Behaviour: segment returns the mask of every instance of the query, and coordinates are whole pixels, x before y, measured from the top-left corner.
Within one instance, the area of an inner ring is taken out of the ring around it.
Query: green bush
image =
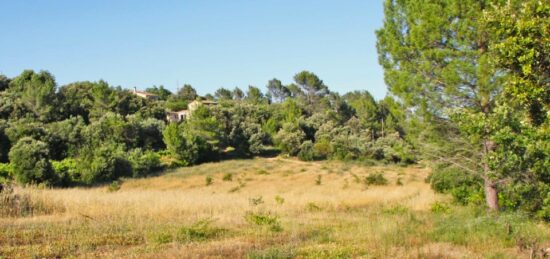
[[[132,175],[132,165],[127,159],[122,145],[105,143],[98,148],[92,150],[88,149],[84,151],[82,156],[78,160],[78,169],[81,173],[81,179],[78,181],[85,184],[91,184],[101,182],[106,182],[118,179],[120,177]]]
[[[195,241],[205,241],[216,237],[224,233],[225,229],[217,228],[211,226],[212,220],[201,220],[188,227],[187,226],[181,227],[178,231],[176,235],[176,240],[183,243]]]
[[[29,137],[24,137],[19,140],[12,148],[9,153],[10,161],[13,167],[13,173],[17,182],[24,184],[36,184],[43,183],[48,185],[57,183],[57,179],[49,159],[49,152],[47,144]]]
[[[132,167],[132,177],[143,177],[154,173],[164,168],[163,167],[160,161],[160,155],[154,152],[150,151],[145,151],[145,152],[138,148],[133,150],[128,153],[128,159]]]
[[[206,176],[205,178],[206,186],[208,186],[212,184],[213,183],[213,179],[212,176]]]
[[[364,182],[367,185],[386,185],[388,182],[388,180],[384,177],[382,173],[378,172],[376,173],[372,173],[365,177]]]
[[[282,229],[279,218],[278,216],[264,213],[256,213],[248,212],[245,216],[246,221],[252,224],[259,226],[268,227],[268,229],[274,232],[278,232],[282,231]]]
[[[314,146],[312,142],[309,140],[305,141],[304,141],[300,147],[300,150],[298,154],[298,158],[303,161],[311,161],[315,160],[314,150]]]
[[[12,164],[4,163],[0,163],[0,183],[10,181],[8,180],[12,178],[13,171],[13,167],[10,165]]]
[[[61,161],[51,161],[55,173],[60,180],[60,184],[63,186],[68,186],[72,184],[77,182],[81,177],[78,170],[77,165],[77,161],[71,158],[67,158]]]
[[[222,179],[224,181],[232,181],[233,178],[233,174],[231,173],[228,173],[224,174],[224,175]]]
[[[428,179],[432,188],[437,192],[442,193],[448,193],[452,195],[455,201],[460,204],[467,204],[479,200],[479,195],[483,192],[482,189],[483,183],[481,178],[465,172],[461,169],[443,164],[440,164],[435,166],[432,173]]]

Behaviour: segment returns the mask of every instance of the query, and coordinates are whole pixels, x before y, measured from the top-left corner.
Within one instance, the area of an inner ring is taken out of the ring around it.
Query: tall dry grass
[[[437,214],[430,211],[435,202],[446,203],[447,197],[435,194],[424,181],[430,170],[422,167],[370,166],[331,161],[325,162],[303,162],[291,159],[275,158],[267,159],[260,158],[206,164],[177,170],[158,177],[123,180],[119,190],[112,192],[107,187],[54,189],[18,188],[17,192],[43,204],[50,204],[53,209],[49,213],[28,217],[0,218],[0,254],[9,257],[50,256],[169,257],[177,258],[186,257],[339,257],[480,257],[498,254],[515,257],[526,255],[517,245],[518,241],[502,241],[499,232],[471,243],[460,239],[463,235],[476,234],[478,229],[460,229],[455,237],[439,229],[449,221],[463,226],[467,219],[483,216],[479,211],[450,206],[449,213]],[[515,231],[522,234],[511,235],[509,239],[520,239],[535,225],[541,229],[534,239],[525,238],[541,247],[550,235],[549,227],[530,223]],[[382,186],[366,185],[363,180],[371,173],[382,173],[389,183]],[[263,226],[261,220],[275,220],[281,229],[274,232],[273,225]],[[211,223],[197,227],[197,223],[206,220]],[[212,177],[212,184],[206,185],[206,177]],[[497,223],[497,230],[502,231],[500,225],[512,222]],[[251,221],[247,215],[253,215],[258,222]],[[451,215],[463,215],[454,220]],[[227,173],[233,175],[228,181]]]

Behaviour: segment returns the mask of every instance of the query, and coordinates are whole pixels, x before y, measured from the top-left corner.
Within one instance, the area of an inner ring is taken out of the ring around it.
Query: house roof
[[[136,94],[140,94],[148,96],[158,96],[155,94],[143,91],[137,90],[132,91]]]

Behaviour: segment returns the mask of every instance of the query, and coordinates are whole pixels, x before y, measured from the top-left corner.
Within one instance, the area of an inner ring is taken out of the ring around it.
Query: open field
[[[450,205],[448,197],[434,193],[424,181],[429,172],[427,167],[368,166],[339,162],[305,162],[281,158],[258,158],[250,160],[237,160],[206,164],[177,170],[155,177],[123,181],[119,188],[106,186],[89,188],[54,189],[16,188],[15,193],[22,197],[29,195],[29,209],[34,215],[0,218],[0,257],[12,258],[29,257],[80,257],[201,258],[205,257],[236,258],[244,257],[257,258],[387,258],[528,258],[532,255],[542,255],[542,251],[550,246],[550,226],[541,223],[533,222],[518,214],[487,215],[483,209],[461,207]],[[373,173],[382,173],[387,181],[386,185],[365,185],[365,177]]]

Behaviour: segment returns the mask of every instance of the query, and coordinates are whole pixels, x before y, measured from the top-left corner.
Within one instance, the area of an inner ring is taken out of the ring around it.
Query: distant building
[[[166,116],[167,121],[172,122],[178,122],[187,119],[188,111],[189,110],[180,110],[182,111],[168,112],[167,114],[167,118]]]
[[[188,109],[186,110],[176,111],[172,112],[168,112],[166,118],[168,122],[180,122],[180,121],[188,119],[192,112],[196,110],[199,106],[204,105],[210,106],[213,105],[217,105],[218,103],[214,101],[202,100],[195,100],[188,104]]]
[[[132,93],[137,96],[147,99],[152,100],[157,100],[158,98],[159,97],[155,94],[150,93],[143,91],[137,90],[137,89],[135,86],[134,89]]]

